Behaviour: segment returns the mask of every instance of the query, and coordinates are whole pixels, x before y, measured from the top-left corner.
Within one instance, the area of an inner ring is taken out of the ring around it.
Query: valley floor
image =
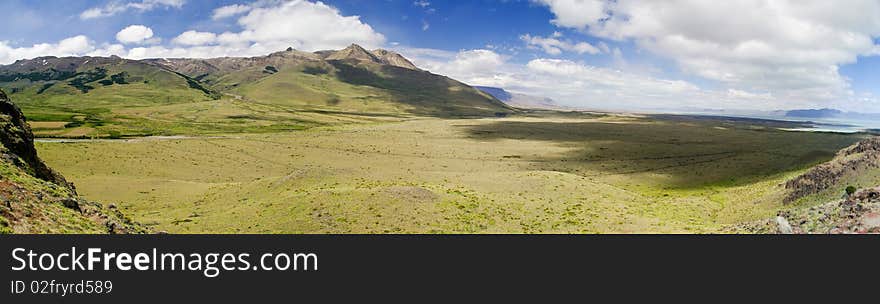
[[[718,119],[613,115],[562,115],[549,114],[495,119],[453,119],[423,118],[394,122],[340,125],[277,133],[240,134],[206,137],[149,138],[134,140],[37,143],[41,157],[75,183],[81,194],[90,199],[115,204],[136,220],[170,233],[638,233],[719,232],[731,224],[774,216],[781,209],[784,192],[780,184],[812,165],[831,159],[836,151],[860,139],[859,135],[781,131],[760,123]]]

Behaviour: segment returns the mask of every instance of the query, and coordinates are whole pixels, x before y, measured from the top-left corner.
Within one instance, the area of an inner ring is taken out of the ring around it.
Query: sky
[[[502,87],[512,92],[552,98],[562,105],[605,110],[684,111],[765,111],[812,108],[830,108],[859,112],[880,112],[880,0],[739,0],[721,1],[699,0],[332,0],[321,1],[305,0],[212,1],[200,0],[5,0],[0,3],[0,64],[42,56],[119,56],[133,59],[179,57],[259,56],[291,47],[305,51],[339,49],[354,43],[367,47],[397,50],[421,68],[475,85]]]

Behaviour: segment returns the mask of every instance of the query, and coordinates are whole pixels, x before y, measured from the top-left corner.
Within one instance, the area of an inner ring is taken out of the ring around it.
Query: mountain
[[[493,96],[498,99],[506,103],[510,101],[513,97],[513,95],[505,90],[501,88],[494,87],[480,86],[475,86],[473,87]]]
[[[784,115],[787,117],[799,118],[828,119],[867,120],[865,121],[874,120],[880,120],[880,113],[866,113],[846,111],[825,108],[823,109],[804,109],[784,111]]]
[[[791,110],[786,112],[785,116],[791,117],[806,118],[831,118],[839,116],[845,114],[842,111],[833,109],[823,108],[825,109],[813,109]]]
[[[26,119],[18,107],[10,101],[4,91],[0,90],[0,166],[0,199],[3,203],[0,207],[0,233],[141,233],[149,231],[125,217],[115,206],[106,207],[98,203],[91,202],[78,198],[74,186],[58,173],[50,168],[38,157],[33,140],[33,134]]]
[[[488,94],[453,79],[421,70],[400,54],[380,49],[369,51],[354,44],[342,50],[310,52],[289,49],[264,56],[250,57],[227,57],[206,59],[174,58],[132,60],[115,57],[42,57],[0,66],[0,88],[7,90],[28,116],[48,127],[35,130],[41,136],[74,137],[106,137],[183,134],[267,130],[290,130],[340,121],[366,121],[378,116],[399,117],[410,115],[452,117],[505,115],[517,111]],[[321,113],[320,117],[304,113]],[[238,120],[231,123],[225,116]]]
[[[502,88],[481,86],[475,86],[475,88],[493,96],[508,105],[513,107],[527,109],[565,110],[572,110],[572,108],[560,105],[550,98],[533,96],[525,94],[513,93],[509,92]]]

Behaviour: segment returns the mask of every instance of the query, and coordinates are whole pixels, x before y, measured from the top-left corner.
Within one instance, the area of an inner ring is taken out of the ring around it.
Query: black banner
[[[613,293],[610,288],[675,291],[681,288],[735,288],[737,282],[750,286],[750,291],[764,287],[776,288],[824,272],[822,278],[849,273],[852,269],[835,262],[834,257],[876,252],[880,243],[871,236],[826,236],[804,237],[782,236],[616,236],[404,235],[172,235],[122,236],[10,235],[0,237],[1,262],[5,303],[73,303],[166,302],[171,303],[216,301],[220,303],[276,299],[338,302],[343,300],[390,299],[418,302],[428,299],[468,300],[465,295],[479,294],[490,299],[544,299],[577,297],[611,293],[622,299],[646,294],[639,292]],[[859,272],[876,273],[880,266],[875,263],[858,263]],[[190,265],[179,268],[182,255]],[[97,258],[88,271],[90,254]],[[160,260],[164,253],[166,257],[164,271]]]

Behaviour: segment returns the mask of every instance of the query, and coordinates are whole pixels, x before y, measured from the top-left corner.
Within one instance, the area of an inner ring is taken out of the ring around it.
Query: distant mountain
[[[880,120],[880,113],[871,113],[849,112],[833,109],[826,108],[822,109],[804,109],[785,111],[783,116],[797,118],[826,119],[837,119],[860,120]]]
[[[786,112],[785,116],[791,117],[808,118],[831,118],[843,115],[845,113],[839,110],[833,109],[826,108],[822,109],[811,109],[791,110]]]
[[[478,86],[473,87],[493,96],[494,97],[504,102],[508,102],[512,100],[513,96],[512,94],[501,88],[494,87]]]
[[[533,96],[525,94],[513,93],[509,92],[502,88],[481,86],[475,86],[475,88],[493,96],[510,106],[518,108],[531,109],[565,110],[571,110],[572,108],[560,105],[550,98]]]

